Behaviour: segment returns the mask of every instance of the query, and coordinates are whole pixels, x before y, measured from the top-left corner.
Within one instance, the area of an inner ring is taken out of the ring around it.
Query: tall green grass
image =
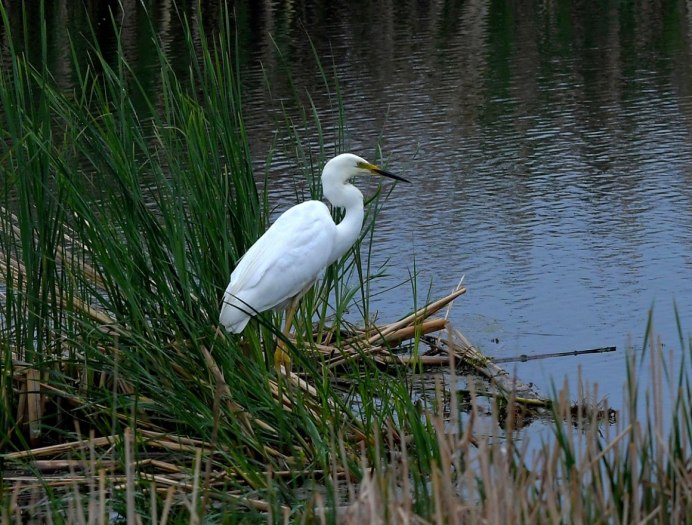
[[[239,484],[259,490],[267,485],[266,469],[285,470],[289,462],[300,468],[327,468],[328,429],[339,425],[340,413],[318,418],[297,398],[290,413],[272,395],[267,383],[270,374],[262,359],[247,359],[238,339],[216,333],[220,297],[234,263],[265,228],[265,200],[258,191],[242,115],[242,104],[230,17],[227,13],[220,34],[211,36],[185,26],[190,67],[185,75],[175,74],[167,56],[154,39],[160,62],[158,90],[143,89],[120,50],[110,62],[92,40],[88,61],[73,59],[75,85],[71,91],[60,90],[45,67],[31,63],[21,51],[11,48],[0,86],[4,122],[2,160],[3,181],[2,282],[7,283],[1,307],[3,363],[2,386],[3,451],[77,437],[75,431],[109,435],[145,424],[218,443],[226,467],[240,473]],[[57,389],[34,414],[51,417],[15,417],[24,397],[16,390],[18,370],[13,370],[13,359],[41,372],[41,378]],[[218,381],[204,356],[208,351],[225,377],[233,403],[219,402]],[[252,355],[262,356],[259,338],[248,336]],[[328,398],[334,397],[327,381],[315,382]],[[133,100],[144,101],[143,109],[134,107]],[[5,31],[11,28],[3,8]],[[85,427],[75,430],[73,418]]]
[[[255,491],[264,501],[293,502],[291,484],[331,468],[334,439],[355,439],[351,431],[360,427],[333,388],[328,374],[316,368],[300,346],[292,349],[316,389],[310,394],[278,384],[281,395],[272,390],[273,372],[266,359],[277,331],[271,315],[263,315],[243,340],[217,332],[219,302],[234,263],[267,226],[267,195],[259,193],[243,119],[242,98],[231,17],[227,11],[218,34],[205,35],[202,23],[192,28],[184,20],[189,68],[181,75],[152,34],[160,71],[155,88],[141,86],[118,41],[118,52],[109,60],[87,31],[88,58],[78,56],[73,40],[73,88],[65,91],[52,78],[44,60],[33,63],[22,49],[29,46],[12,38],[6,10],[0,9],[10,44],[0,86],[3,113],[2,152],[3,194],[0,281],[6,284],[0,306],[2,362],[2,451],[28,450],[50,442],[73,442],[87,436],[121,436],[134,429],[134,454],[144,454],[139,428],[204,439],[215,448],[207,463],[234,473],[227,491]],[[303,323],[308,332],[316,312],[322,320],[336,291],[344,288],[353,264],[346,258],[305,301]],[[320,148],[320,156],[302,159],[315,196],[319,197],[318,173],[325,159],[340,148]],[[337,291],[336,310],[340,314],[357,287],[350,283],[347,294]],[[345,457],[350,471],[359,471],[349,446]],[[115,447],[122,459],[127,440],[118,440]],[[267,472],[292,472],[296,473],[270,480]],[[44,23],[40,37],[45,53],[47,37]],[[313,107],[310,122],[320,125]]]

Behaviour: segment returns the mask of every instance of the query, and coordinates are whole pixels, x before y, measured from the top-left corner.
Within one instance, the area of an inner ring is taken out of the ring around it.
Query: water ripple
[[[505,27],[486,1],[465,2],[452,18],[431,8],[403,17],[411,6],[397,6],[397,14],[367,7],[368,29],[350,25],[326,26],[330,42],[317,51],[334,57],[346,108],[349,148],[373,159],[378,139],[391,169],[412,180],[412,186],[398,185],[379,217],[372,263],[375,268],[389,261],[388,274],[377,281],[376,290],[385,290],[408,279],[416,263],[419,299],[429,292],[436,297],[450,290],[464,273],[469,291],[454,309],[451,320],[481,346],[514,354],[625,344],[629,337],[642,335],[649,307],[657,303],[659,329],[670,336],[677,334],[669,308],[674,298],[681,312],[692,312],[692,57],[688,43],[667,51],[646,40],[658,30],[622,40],[612,38],[621,28],[616,9],[609,11],[608,32],[588,35],[590,20],[581,20],[575,33],[564,34],[545,13],[513,13],[519,7],[505,6],[517,22]],[[409,283],[375,297],[374,305],[386,320],[409,308],[414,292]],[[247,115],[259,135],[266,115]],[[349,7],[341,5],[338,20],[354,20]],[[331,109],[325,103],[317,109],[333,125]],[[307,87],[313,82],[307,69],[297,74]],[[551,374],[565,365],[545,365]],[[487,343],[500,337],[502,345]]]

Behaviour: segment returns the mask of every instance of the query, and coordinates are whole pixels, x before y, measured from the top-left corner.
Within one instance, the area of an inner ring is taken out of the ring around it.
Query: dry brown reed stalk
[[[509,430],[503,439],[482,438],[477,449],[470,448],[466,437],[450,429],[442,413],[425,413],[435,427],[438,455],[433,464],[426,491],[414,491],[411,486],[412,456],[404,440],[399,453],[367,470],[359,485],[348,492],[348,504],[338,507],[339,523],[351,524],[370,523],[395,524],[428,523],[452,524],[479,523],[491,525],[549,523],[687,523],[692,513],[692,471],[684,468],[685,461],[670,463],[670,450],[648,457],[648,439],[655,436],[662,443],[667,442],[657,429],[636,429],[640,423],[630,424],[612,434],[599,423],[595,412],[590,413],[577,425],[570,424],[571,407],[567,389],[562,390],[555,410],[565,418],[566,442],[547,440],[531,448],[526,438],[518,442]],[[655,497],[667,503],[668,509],[659,505],[645,513],[642,493],[659,492]],[[630,472],[635,477],[621,482],[637,488],[632,490],[612,484],[611,477]],[[683,491],[677,498],[668,485],[673,478]],[[573,466],[565,455],[566,449],[574,453]],[[640,461],[650,461],[654,469],[642,468]],[[327,515],[327,509],[315,510],[315,515]],[[499,426],[496,412],[493,417]]]
[[[342,466],[348,463],[348,446],[342,438],[335,441],[333,450],[341,450],[341,462],[333,455],[332,480],[344,479],[342,496],[347,502],[330,509],[323,497],[312,497],[309,514],[317,522],[326,523],[335,512],[339,522],[348,524],[477,523],[504,525],[508,523],[577,523],[595,515],[600,517],[590,523],[663,523],[657,518],[663,510],[641,511],[642,502],[636,494],[624,503],[632,509],[623,515],[620,505],[613,497],[603,470],[605,461],[615,472],[632,470],[634,487],[638,485],[683,491],[672,503],[677,523],[684,523],[690,509],[684,498],[692,489],[692,473],[685,463],[673,463],[671,472],[666,470],[667,452],[652,455],[653,464],[663,469],[656,471],[643,469],[637,464],[647,446],[646,428],[630,423],[612,434],[598,422],[597,411],[581,412],[576,425],[571,423],[573,413],[566,387],[560,394],[555,411],[566,423],[566,444],[545,441],[537,448],[530,449],[526,440],[517,441],[509,428],[504,439],[482,437],[473,448],[474,414],[481,410],[472,395],[471,417],[462,431],[457,429],[443,412],[424,411],[422,416],[432,423],[437,451],[425,490],[414,489],[412,474],[416,468],[416,458],[409,441],[398,439],[396,427],[388,427],[384,434],[389,452],[386,457],[361,458],[364,477],[355,485]],[[59,488],[90,487],[84,497],[84,490],[73,489],[75,501],[88,496],[91,511],[106,513],[110,491],[125,491],[127,500],[144,489],[161,494],[165,501],[160,523],[165,523],[173,508],[183,506],[190,514],[190,521],[201,520],[205,507],[196,507],[196,496],[202,486],[200,464],[209,444],[199,440],[181,437],[174,440],[164,432],[139,431],[138,435],[152,445],[163,441],[167,447],[190,454],[185,468],[152,458],[135,462],[129,452],[126,456],[130,471],[123,474],[108,472],[106,463],[97,464],[82,475],[42,478],[41,482]],[[223,491],[223,471],[216,471],[207,490],[218,490],[211,499],[219,504],[232,502],[277,518],[290,515],[291,509],[285,506],[273,507],[270,502],[233,492]],[[14,498],[4,516],[18,516],[19,508],[38,507],[38,478],[16,476],[7,480],[15,486]],[[110,445],[110,440],[92,438],[71,443],[76,450],[93,450]],[[36,449],[34,457],[42,457],[65,450],[65,446]],[[84,523],[83,502],[72,507],[74,523]],[[270,471],[266,473],[269,480],[282,476],[295,477],[295,471]],[[565,448],[579,452],[572,466],[567,465],[564,458]],[[661,429],[653,428],[655,439],[665,442]],[[380,433],[376,433],[374,449],[379,450]],[[133,439],[133,433],[127,430],[123,439]],[[499,427],[497,410],[491,415]],[[667,484],[674,475],[676,487]],[[154,474],[145,470],[156,466]],[[444,395],[438,385],[437,396]],[[662,405],[654,400],[653,407]]]
[[[418,310],[406,317],[398,321],[377,329],[375,335],[369,337],[367,341],[369,345],[374,345],[389,334],[405,327],[417,324],[421,319],[426,319],[454,301],[458,297],[466,292],[466,288],[458,288],[447,296],[431,303]],[[346,342],[350,344],[356,343],[357,339],[353,339]],[[367,337],[366,333],[361,337]]]
[[[203,346],[200,348],[208,368],[212,374],[216,382],[216,389],[220,396],[225,399],[229,410],[242,420],[248,431],[252,432],[252,428],[248,421],[248,417],[243,408],[232,400],[232,395],[229,387],[225,380],[223,373],[218,366],[209,351]],[[258,424],[267,430],[271,430],[270,426],[263,422],[257,421]],[[217,328],[217,336],[220,330]]]
[[[13,495],[14,499],[9,506],[12,512],[24,512],[33,505],[30,496],[37,491],[67,489],[78,497],[71,511],[76,523],[87,523],[81,519],[83,505],[78,502],[85,490],[89,489],[90,497],[88,506],[97,513],[89,515],[95,516],[107,511],[106,502],[110,501],[112,491],[121,491],[125,496],[127,521],[137,516],[134,497],[144,490],[152,490],[167,495],[164,516],[170,512],[174,499],[186,505],[192,516],[200,510],[195,507],[201,488],[208,491],[208,497],[217,501],[221,499],[231,499],[237,503],[266,512],[268,504],[258,499],[244,497],[242,493],[233,494],[223,489],[234,474],[225,470],[216,468],[210,472],[208,485],[202,484],[200,465],[203,455],[216,453],[210,444],[195,439],[149,431],[135,430],[127,427],[121,436],[95,437],[3,455],[3,459],[8,467],[3,474],[3,484],[14,484]],[[157,454],[149,458],[143,457],[147,450],[154,450],[160,448],[176,453],[176,464],[157,459]],[[124,447],[124,462],[109,458],[118,446]],[[87,459],[37,459],[53,456],[78,456],[89,454]],[[22,472],[21,467],[28,460],[34,475]],[[138,460],[134,456],[135,434],[138,441]],[[295,472],[286,471],[283,475],[295,475]]]

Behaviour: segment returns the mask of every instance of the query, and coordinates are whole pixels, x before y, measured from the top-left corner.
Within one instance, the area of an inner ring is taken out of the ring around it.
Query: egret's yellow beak
[[[409,183],[411,182],[404,178],[382,169],[375,165],[368,163],[359,163],[358,167],[369,171],[374,174],[386,177],[403,182]]]

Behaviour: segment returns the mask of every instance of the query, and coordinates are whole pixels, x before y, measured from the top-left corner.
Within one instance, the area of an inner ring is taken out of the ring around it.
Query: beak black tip
[[[377,174],[399,181],[407,183],[410,183],[410,181],[400,176],[394,174],[385,170],[379,169],[379,168],[375,170]]]

